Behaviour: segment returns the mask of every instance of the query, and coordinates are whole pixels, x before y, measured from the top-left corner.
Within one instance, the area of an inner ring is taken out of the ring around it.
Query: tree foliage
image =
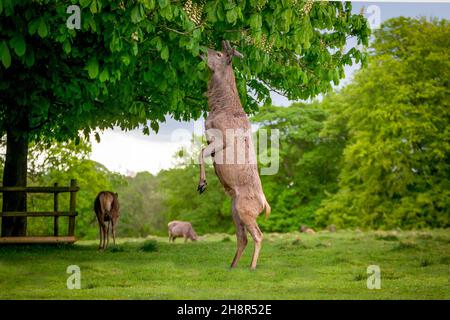
[[[354,36],[365,45],[370,34],[363,16],[351,14],[351,3],[302,1],[296,0],[270,1],[261,0],[235,1],[230,0],[198,1],[139,0],[135,1],[80,0],[71,2],[55,0],[0,0],[0,13],[0,133],[16,124],[25,116],[30,140],[64,140],[78,137],[80,129],[87,136],[91,130],[109,128],[115,126],[128,129],[144,126],[144,132],[149,132],[148,119],[153,130],[158,130],[158,122],[164,121],[164,115],[169,114],[178,119],[198,118],[206,108],[206,100],[202,94],[206,89],[207,72],[205,64],[197,57],[207,46],[216,47],[222,39],[231,40],[247,57],[241,62],[236,62],[238,86],[244,106],[248,111],[257,109],[257,102],[270,101],[269,89],[280,91],[291,99],[310,97],[330,89],[330,81],[337,81],[344,76],[343,66],[363,60],[366,56],[354,48],[343,53],[347,37]],[[65,24],[70,15],[66,11],[69,4],[75,4],[81,7],[81,30],[69,29]]]
[[[342,170],[339,175],[339,191],[324,204],[317,217],[320,224],[334,223],[339,225],[392,228],[397,227],[449,227],[450,209],[450,130],[449,97],[450,59],[448,50],[450,46],[450,26],[447,20],[433,20],[398,18],[387,21],[375,35],[372,57],[368,68],[359,72],[352,83],[337,94],[331,95],[324,103],[324,107],[331,115],[323,134],[331,136],[342,136],[348,139],[344,152]]]
[[[242,0],[181,1],[157,0],[110,1],[100,0],[0,0],[0,136],[7,135],[7,150],[3,180],[5,186],[26,185],[28,143],[34,141],[79,141],[81,136],[87,138],[92,131],[115,127],[125,130],[142,127],[144,132],[158,131],[158,123],[164,121],[166,115],[185,120],[199,117],[208,109],[204,93],[208,76],[207,66],[199,58],[199,53],[226,40],[232,41],[247,56],[243,62],[237,62],[236,74],[239,91],[244,107],[248,112],[257,110],[258,102],[270,102],[270,90],[276,90],[292,99],[309,97],[329,90],[331,81],[338,82],[344,75],[343,68],[354,60],[363,62],[366,56],[354,48],[344,53],[347,36],[355,36],[362,45],[367,43],[369,32],[364,16],[351,14],[351,4],[337,2]],[[2,235],[21,236],[26,235],[26,217],[3,217]],[[26,194],[12,193],[5,196],[2,210],[7,211],[26,211]],[[78,18],[82,20],[78,30],[68,26]],[[68,15],[69,4],[82,13],[77,18],[77,10]]]
[[[118,229],[121,236],[146,236],[149,234],[165,234],[167,226],[165,199],[166,191],[161,188],[161,184],[158,178],[147,172],[140,172],[134,177],[126,177],[126,184],[121,185],[113,191],[118,191],[121,208],[121,215]]]
[[[261,124],[263,129],[278,129],[280,133],[280,148],[279,152],[280,158],[279,172],[275,175],[261,176],[266,196],[273,209],[269,220],[260,222],[264,230],[276,231],[294,231],[299,229],[302,224],[315,225],[315,212],[324,198],[337,189],[336,178],[339,172],[340,157],[344,146],[344,142],[334,138],[323,138],[320,134],[328,117],[328,113],[322,109],[318,103],[310,104],[297,103],[287,107],[265,107],[252,120]]]

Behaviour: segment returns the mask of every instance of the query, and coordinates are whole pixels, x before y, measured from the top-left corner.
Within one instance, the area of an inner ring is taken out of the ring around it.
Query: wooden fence
[[[72,179],[69,186],[59,186],[56,182],[53,187],[0,187],[0,191],[3,195],[6,192],[46,193],[53,193],[54,202],[53,207],[53,211],[29,212],[30,211],[12,211],[0,212],[0,217],[53,217],[54,228],[53,229],[53,236],[36,236],[14,237],[0,237],[0,243],[56,243],[60,242],[69,243],[73,243],[77,240],[74,235],[75,229],[75,218],[78,214],[76,210],[76,193],[80,190],[76,183],[76,180]],[[69,211],[59,211],[59,206],[58,195],[61,193],[66,193],[70,192],[70,200]],[[68,217],[69,220],[67,236],[59,236],[59,217]]]

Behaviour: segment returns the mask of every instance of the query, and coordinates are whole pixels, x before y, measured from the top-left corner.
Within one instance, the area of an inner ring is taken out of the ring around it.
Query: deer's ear
[[[223,53],[224,51],[227,55],[231,50],[232,49],[230,44],[228,40],[222,40],[222,47]]]
[[[244,55],[236,50],[234,47],[232,50],[232,56],[235,56],[241,58],[241,59],[244,58]]]
[[[232,61],[232,58],[235,57],[244,58],[243,54],[242,54],[239,52],[234,48],[233,49],[232,47],[231,52],[227,53],[227,57],[228,57],[227,62],[229,65]]]

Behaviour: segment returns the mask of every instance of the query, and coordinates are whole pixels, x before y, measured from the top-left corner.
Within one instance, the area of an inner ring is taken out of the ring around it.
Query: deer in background
[[[197,241],[198,237],[195,231],[190,222],[178,221],[172,221],[168,223],[169,242],[175,242],[176,237],[183,237],[184,239],[185,244],[189,238],[192,241]]]
[[[120,213],[120,206],[118,198],[118,194],[108,191],[101,191],[95,199],[94,204],[94,210],[99,224],[100,238],[99,250],[104,249],[108,246],[109,242],[109,231],[111,226],[113,241],[115,246],[116,229],[118,220]],[[107,226],[105,222],[109,222]]]
[[[233,57],[243,58],[243,55],[230,46],[229,41],[222,41],[222,51],[208,49],[206,57],[202,55],[202,59],[207,61],[207,65],[212,72],[207,91],[208,103],[210,110],[205,122],[206,135],[208,146],[202,149],[199,157],[200,169],[200,178],[198,186],[198,190],[201,194],[206,188],[205,164],[204,159],[210,155],[213,159],[213,164],[217,175],[226,192],[232,199],[232,217],[236,227],[237,245],[237,250],[231,265],[232,268],[236,266],[248,242],[246,231],[252,236],[254,243],[254,250],[250,268],[255,270],[262,242],[263,235],[256,221],[260,213],[265,209],[266,219],[270,213],[270,207],[263,192],[258,170],[255,152],[253,146],[250,123],[247,116],[242,107],[236,85],[232,62]],[[229,132],[244,132],[242,137],[229,136]],[[235,161],[234,155],[244,156],[243,162]],[[234,159],[230,162],[227,155],[230,151]],[[223,161],[225,155],[227,160]],[[236,143],[238,139],[241,143]]]

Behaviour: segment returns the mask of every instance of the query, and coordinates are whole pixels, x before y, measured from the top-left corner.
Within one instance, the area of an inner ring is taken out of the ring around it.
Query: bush
[[[144,242],[140,248],[141,251],[148,252],[154,252],[158,251],[158,245],[156,240],[148,240]]]

